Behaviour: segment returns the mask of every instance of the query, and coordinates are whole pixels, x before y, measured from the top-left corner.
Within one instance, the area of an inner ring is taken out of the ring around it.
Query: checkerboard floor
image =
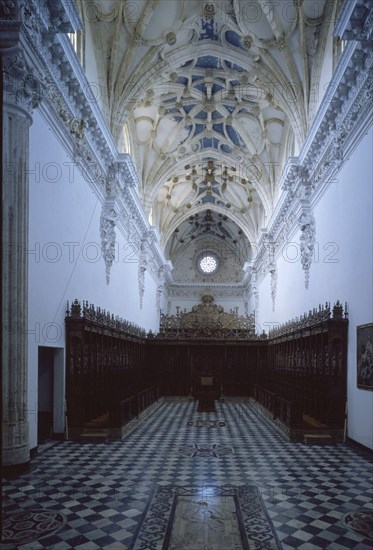
[[[369,454],[344,444],[319,446],[287,442],[270,423],[258,416],[253,406],[247,402],[217,403],[216,413],[197,413],[197,402],[170,401],[164,403],[123,441],[96,443],[57,442],[40,448],[32,463],[32,470],[22,477],[3,481],[4,516],[23,509],[45,508],[58,511],[67,517],[66,525],[54,535],[17,547],[22,550],[49,548],[59,550],[132,549],[134,537],[152,491],[158,486],[220,486],[229,484],[235,486],[256,485],[259,489],[278,536],[284,549],[316,550],[322,548],[337,550],[348,548],[363,550],[373,548],[373,542],[343,527],[340,519],[348,512],[360,508],[373,509],[372,461]],[[187,445],[205,449],[202,453],[183,453]],[[231,452],[221,454],[205,451],[218,447],[230,448]],[[189,423],[199,420],[214,420],[219,422],[200,422],[193,426]]]

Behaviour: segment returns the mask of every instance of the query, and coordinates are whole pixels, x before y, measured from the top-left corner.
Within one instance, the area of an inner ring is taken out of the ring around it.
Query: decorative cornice
[[[116,160],[109,167],[109,179],[117,184],[119,189],[123,191],[126,187],[134,188],[138,188],[139,184],[139,181],[134,164],[129,154],[125,153],[117,154]]]
[[[372,39],[373,27],[373,3],[369,0],[350,0],[343,3],[333,34],[343,40],[358,40],[363,41]]]
[[[14,0],[0,3],[0,27],[1,35],[0,50],[2,55],[7,54],[6,65],[23,85],[16,89],[18,100],[27,99],[30,108],[34,108],[41,100],[41,112],[48,120],[63,146],[104,206],[100,226],[106,269],[107,281],[112,263],[113,243],[115,247],[115,228],[122,232],[139,251],[144,235],[151,234],[149,241],[150,272],[156,281],[158,269],[167,263],[160,249],[158,236],[147,220],[137,194],[139,182],[134,163],[129,155],[120,153],[107,126],[100,108],[92,93],[90,85],[66,33],[82,28],[74,3],[70,0]],[[116,223],[108,214],[114,200],[115,205]],[[24,52],[25,58],[15,48],[19,43]],[[166,277],[170,279],[168,268]]]
[[[318,112],[299,157],[291,157],[282,174],[279,184],[283,192],[265,231],[263,231],[258,243],[258,251],[252,265],[257,275],[256,286],[269,272],[270,263],[268,253],[268,245],[271,241],[280,244],[286,242],[294,231],[301,229],[300,243],[302,267],[305,273],[306,288],[308,287],[309,277],[315,239],[315,221],[312,209],[332,182],[346,160],[363,136],[373,117],[372,102],[373,78],[372,72],[373,60],[373,53],[369,44],[357,41],[348,43],[319,108]],[[251,284],[253,269],[247,281]],[[278,245],[277,254],[282,249]]]
[[[75,8],[74,2],[71,2],[71,0],[61,0],[63,8],[65,13],[65,17],[69,22],[71,26],[73,31],[83,29],[83,24],[76,9]]]

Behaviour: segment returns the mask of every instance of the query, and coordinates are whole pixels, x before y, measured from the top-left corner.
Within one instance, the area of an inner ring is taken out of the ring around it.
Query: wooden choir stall
[[[97,437],[121,438],[139,418],[160,404],[160,398],[171,396],[182,396],[198,401],[198,412],[215,412],[215,401],[235,396],[249,398],[260,413],[275,422],[290,439],[299,439],[305,431],[325,429],[337,436],[343,432],[345,414],[347,355],[347,311],[338,301],[332,309],[328,304],[271,331],[269,336],[255,334],[255,320],[253,315],[240,316],[235,312],[225,312],[223,307],[213,304],[213,297],[205,293],[200,304],[195,306],[188,312],[178,312],[174,315],[161,314],[159,333],[146,333],[139,327],[76,299],[66,312],[66,387],[68,432],[71,439]]]

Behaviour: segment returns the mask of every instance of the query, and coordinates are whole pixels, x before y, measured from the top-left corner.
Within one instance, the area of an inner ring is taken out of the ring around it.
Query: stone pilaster
[[[3,212],[3,253],[2,262],[3,276],[2,299],[3,310],[2,353],[2,379],[3,393],[2,416],[2,463],[5,470],[20,469],[27,466],[30,460],[27,409],[27,334],[28,312],[28,267],[27,260],[28,238],[28,175],[29,153],[29,128],[32,122],[31,113],[40,96],[39,83],[27,66],[22,52],[16,43],[9,43],[0,49],[2,58],[3,72],[3,174],[2,204]]]

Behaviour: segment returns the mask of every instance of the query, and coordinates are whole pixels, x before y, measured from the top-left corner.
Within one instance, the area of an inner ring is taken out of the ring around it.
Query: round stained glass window
[[[205,255],[200,259],[199,264],[199,266],[202,272],[206,274],[212,274],[217,270],[218,264],[216,259],[213,255],[207,254],[209,255]]]

